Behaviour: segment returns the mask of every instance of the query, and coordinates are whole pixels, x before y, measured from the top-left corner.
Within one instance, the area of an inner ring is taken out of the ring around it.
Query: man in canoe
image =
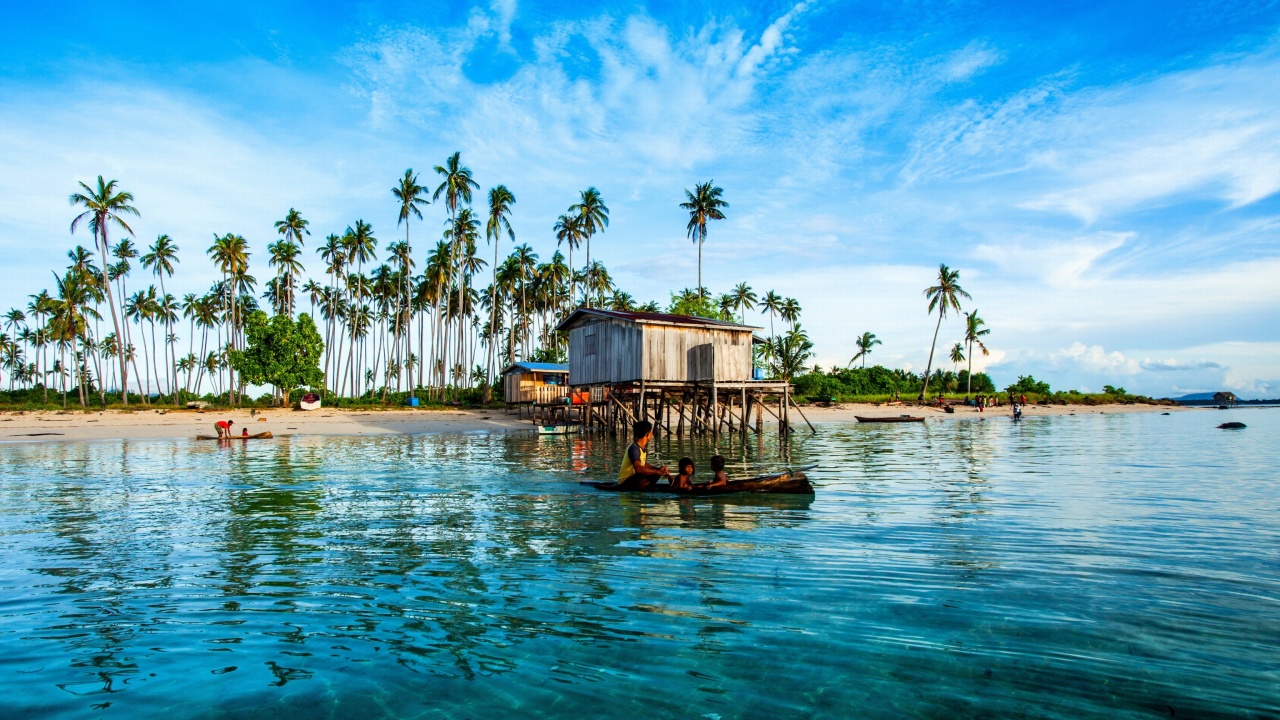
[[[214,423],[219,439],[227,438],[231,438],[231,425],[233,425],[233,421],[229,420],[221,420]]]
[[[660,477],[670,477],[667,466],[655,467],[647,464],[645,448],[652,438],[653,426],[648,420],[639,420],[633,426],[634,442],[629,446],[623,459],[617,482],[621,486],[625,486],[629,489],[646,489],[656,482]]]

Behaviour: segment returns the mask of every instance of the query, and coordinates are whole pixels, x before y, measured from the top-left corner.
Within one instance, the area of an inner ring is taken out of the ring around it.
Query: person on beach
[[[713,472],[713,477],[708,487],[725,486],[729,480],[724,470],[726,462],[724,457],[720,455],[715,455],[710,460],[710,465]]]
[[[233,425],[233,421],[229,420],[221,420],[214,423],[219,439],[230,438],[231,434],[231,425]]]
[[[692,490],[695,468],[692,459],[688,457],[681,457],[678,462],[678,475],[670,481],[672,489],[688,491]]]
[[[667,466],[655,467],[647,464],[645,448],[652,438],[653,426],[648,420],[640,420],[633,424],[633,434],[634,442],[628,447],[619,472],[617,483],[629,489],[646,489],[655,483],[657,479],[670,476]]]

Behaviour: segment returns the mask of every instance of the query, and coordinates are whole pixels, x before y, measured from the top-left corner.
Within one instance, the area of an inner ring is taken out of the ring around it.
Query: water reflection
[[[1253,479],[1278,458],[1273,433],[1230,439],[1253,444],[1229,481],[1177,475],[1177,468],[1200,464],[1188,419],[1032,418],[1016,425],[994,419],[921,426],[831,426],[791,444],[792,464],[816,463],[817,495],[697,498],[599,493],[578,483],[612,476],[625,444],[612,438],[463,435],[357,438],[296,438],[226,446],[160,441],[13,446],[0,456],[0,677],[11,716],[72,717],[95,711],[235,717],[268,707],[277,715],[486,717],[509,712],[548,717],[762,717],[795,716],[1003,715],[1033,704],[1050,716],[1142,716],[1161,703],[1194,716],[1275,713],[1273,664],[1258,649],[1280,645],[1280,613],[1255,598],[1280,596],[1280,577],[1257,548],[1280,546],[1276,496]],[[652,449],[657,462],[723,453],[732,475],[747,476],[780,463],[776,436],[703,442],[660,437]],[[1195,536],[1194,552],[1176,538]]]

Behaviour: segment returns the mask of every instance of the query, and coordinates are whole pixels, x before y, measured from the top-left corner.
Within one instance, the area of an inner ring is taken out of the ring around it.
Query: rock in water
[[[1244,423],[1238,422],[1225,422],[1216,427],[1219,429],[1242,429],[1247,427]]]

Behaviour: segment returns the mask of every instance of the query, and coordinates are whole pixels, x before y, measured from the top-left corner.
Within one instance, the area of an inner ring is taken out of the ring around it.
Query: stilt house
[[[569,382],[571,386],[612,385],[627,383],[691,383],[741,382],[752,380],[753,362],[752,344],[755,327],[689,316],[579,308],[557,328],[569,335]]]
[[[516,362],[502,371],[504,382],[504,401],[509,404],[545,404],[558,401],[569,395],[569,366],[565,364],[526,362]]]

